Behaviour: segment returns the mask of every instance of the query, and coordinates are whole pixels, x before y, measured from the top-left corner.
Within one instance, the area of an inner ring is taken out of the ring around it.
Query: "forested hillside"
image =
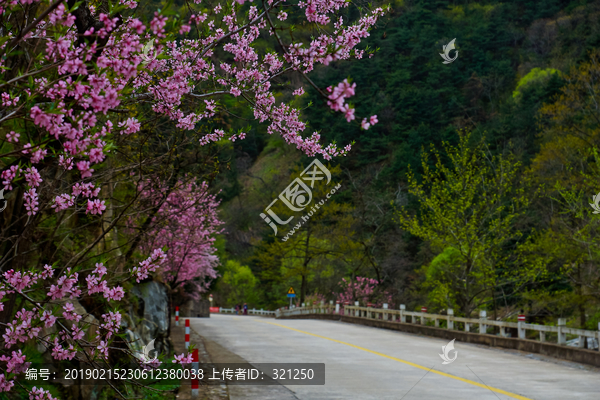
[[[377,115],[378,123],[364,130],[358,120],[350,124],[338,113],[328,110],[325,99],[304,80],[289,82],[290,92],[282,91],[280,97],[289,99],[292,90],[303,84],[304,117],[323,138],[343,146],[354,143],[349,155],[326,162],[336,182],[341,182],[340,192],[288,241],[275,234],[259,215],[313,159],[285,145],[282,140],[253,125],[246,141],[235,142],[221,155],[229,170],[218,178],[226,233],[219,238],[220,276],[213,288],[217,302],[223,306],[249,301],[251,306],[272,308],[287,304],[286,289],[293,285],[299,293],[298,302],[341,299],[340,292],[361,301],[404,303],[410,309],[427,305],[433,312],[453,307],[464,315],[483,308],[496,317],[511,318],[522,308],[532,317],[568,316],[572,325],[594,329],[600,319],[600,242],[597,237],[598,219],[589,204],[600,189],[596,149],[600,146],[598,96],[600,25],[600,1],[396,1],[364,44],[377,50],[374,57],[359,63],[335,62],[326,70],[317,68],[312,78],[318,87],[327,87],[347,78],[357,86],[350,103],[360,104],[360,115]],[[443,65],[442,47],[456,37],[457,61]],[[348,19],[356,18],[357,7],[348,8]]]

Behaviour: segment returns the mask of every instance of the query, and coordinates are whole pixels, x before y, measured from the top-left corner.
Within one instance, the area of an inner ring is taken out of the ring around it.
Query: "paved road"
[[[586,369],[574,364],[547,361],[533,355],[456,342],[457,360],[444,366],[438,354],[446,341],[439,339],[333,321],[313,320],[279,320],[250,316],[213,315],[209,318],[191,318],[191,327],[215,347],[230,354],[229,362],[243,360],[252,363],[317,362],[326,364],[326,383],[322,386],[228,386],[231,400],[246,399],[304,399],[308,400],[337,399],[471,400],[525,399],[546,400],[600,400],[600,372],[591,368]]]

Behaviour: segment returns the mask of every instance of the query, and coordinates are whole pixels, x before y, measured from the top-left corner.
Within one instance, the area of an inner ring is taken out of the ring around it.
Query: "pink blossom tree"
[[[211,234],[217,230],[216,203],[203,186],[177,186],[183,171],[181,149],[199,148],[222,139],[243,140],[248,132],[227,130],[218,123],[223,112],[219,100],[230,96],[249,106],[256,120],[308,155],[319,155],[326,159],[347,154],[351,145],[322,144],[319,132],[305,133],[307,127],[295,102],[278,102],[275,95],[293,73],[327,99],[330,109],[342,113],[348,122],[359,124],[355,109],[346,103],[357,89],[346,81],[324,90],[314,85],[309,75],[316,66],[373,55],[357,47],[385,11],[360,9],[360,17],[346,23],[339,12],[352,3],[338,0],[311,0],[288,4],[283,0],[268,0],[264,2],[226,1],[221,5],[199,0],[186,1],[186,15],[168,18],[166,6],[145,21],[139,16],[145,5],[135,0],[101,0],[93,4],[86,0],[0,0],[0,179],[10,206],[0,216],[2,224],[0,270],[0,312],[6,323],[0,344],[0,391],[11,391],[29,364],[22,345],[30,340],[45,348],[55,360],[82,360],[101,367],[114,352],[132,353],[113,343],[121,327],[121,315],[117,308],[125,293],[126,280],[142,281],[157,271],[178,284],[214,273]],[[150,177],[159,179],[167,189],[145,210],[143,184]],[[119,232],[129,217],[147,216],[136,233],[126,236]],[[92,299],[106,311],[92,316],[79,303],[85,299]],[[304,20],[313,31],[293,32],[291,21]],[[165,225],[156,225],[159,214],[183,213]],[[44,388],[30,389],[29,398],[52,398]],[[142,261],[133,263],[132,258],[141,246],[146,253]],[[170,122],[168,135],[157,124],[158,120]],[[260,36],[273,38],[274,45],[257,43]],[[149,232],[156,234],[157,248],[146,240]],[[190,356],[181,354],[173,362],[190,362]],[[304,87],[294,88],[294,97],[304,94]],[[366,116],[361,116],[363,129],[368,129]],[[376,116],[369,116],[369,125],[377,122]],[[160,249],[166,247],[172,259]]]
[[[185,183],[180,181],[162,204],[156,217],[157,221],[148,232],[142,247],[144,251],[154,248],[166,248],[167,260],[162,266],[160,272],[172,289],[176,289],[187,283],[191,284],[194,289],[188,291],[196,300],[200,293],[206,290],[211,280],[217,277],[216,267],[218,263],[214,247],[215,235],[222,231],[218,228],[222,223],[217,216],[217,209],[219,202],[214,195],[209,194],[207,182],[203,182],[199,185],[193,182]],[[151,188],[147,187],[143,194],[150,198],[153,203],[160,201]]]
[[[387,291],[383,291],[379,288],[379,284],[377,280],[364,277],[357,277],[353,280],[343,278],[339,285],[341,288],[341,292],[335,293],[340,304],[344,304],[347,302],[353,306],[355,301],[359,301],[361,306],[364,306],[369,303],[372,303],[374,307],[381,307],[385,303],[391,304],[392,300],[392,295]]]

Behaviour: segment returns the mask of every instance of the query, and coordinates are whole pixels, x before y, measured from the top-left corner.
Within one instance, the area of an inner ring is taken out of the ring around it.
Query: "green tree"
[[[423,183],[418,182],[413,172],[408,173],[409,192],[415,196],[420,206],[420,214],[411,216],[404,206],[397,214],[398,223],[410,233],[427,241],[434,251],[444,254],[450,262],[442,262],[442,259],[434,260],[426,276],[429,285],[434,283],[438,286],[437,293],[447,295],[448,305],[456,304],[463,315],[470,315],[473,310],[491,301],[494,312],[496,308],[496,289],[502,274],[501,270],[509,257],[504,247],[519,239],[522,233],[514,224],[524,212],[530,201],[525,194],[526,182],[520,174],[520,164],[511,156],[490,156],[482,140],[469,147],[470,133],[460,134],[460,140],[457,148],[444,143],[448,162],[444,163],[443,157],[432,148],[431,153],[436,155],[435,169],[430,166],[428,154],[424,152],[422,163],[423,171]]]
[[[600,95],[600,49],[590,53],[590,59],[577,67],[573,67],[569,74],[564,77],[566,84],[555,99],[541,108],[540,115],[543,119],[543,130],[541,134],[541,148],[539,153],[532,162],[532,170],[540,180],[547,183],[548,193],[553,195],[558,193],[554,190],[556,182],[560,182],[563,188],[574,188],[582,185],[584,177],[581,173],[585,173],[589,168],[589,162],[594,160],[590,157],[589,150],[595,147],[600,148],[600,110],[596,101]]]
[[[446,247],[444,251],[435,257],[430,264],[423,267],[421,274],[424,276],[423,289],[427,294],[428,302],[435,307],[441,309],[449,307],[454,309],[459,308],[455,294],[461,292],[464,286],[465,281],[462,277],[462,265],[463,261],[461,252],[453,247]]]
[[[234,260],[227,260],[223,268],[222,277],[218,284],[217,290],[223,293],[226,299],[228,305],[247,303],[256,305],[260,301],[257,286],[258,281],[248,266],[245,266]]]
[[[332,177],[330,184],[315,184],[312,190],[312,202],[300,213],[294,213],[279,201],[273,209],[282,220],[294,217],[288,228],[264,243],[257,252],[256,257],[263,270],[263,279],[271,279],[276,276],[279,283],[274,289],[282,292],[291,284],[299,284],[299,301],[304,303],[308,293],[317,289],[316,284],[309,290],[309,286],[312,282],[337,281],[335,275],[344,276],[347,270],[351,270],[357,259],[362,260],[358,255],[360,247],[353,239],[355,235],[354,228],[356,222],[352,214],[353,210],[349,205],[336,201],[345,187],[335,179],[341,170],[337,167],[330,169]]]
[[[574,68],[564,77],[566,84],[555,99],[540,110],[541,116],[546,117],[543,131],[541,151],[533,161],[531,171],[537,180],[546,184],[545,201],[540,207],[540,214],[545,217],[545,223],[527,242],[521,252],[522,262],[529,267],[518,271],[519,278],[531,287],[526,297],[532,302],[531,308],[539,310],[543,308],[564,316],[575,312],[579,318],[578,325],[583,328],[593,326],[597,319],[588,319],[589,310],[598,310],[598,299],[600,292],[600,244],[597,239],[599,231],[598,219],[589,204],[598,190],[598,180],[600,176],[600,161],[597,150],[600,146],[600,130],[598,124],[600,117],[596,99],[600,96],[600,51],[591,52],[589,60]]]

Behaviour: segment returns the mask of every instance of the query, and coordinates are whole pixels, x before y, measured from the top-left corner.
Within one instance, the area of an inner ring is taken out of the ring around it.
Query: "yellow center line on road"
[[[409,361],[404,360],[362,347],[349,343],[312,333],[293,328],[283,325],[275,323],[263,321],[255,321],[257,322],[264,323],[284,328],[301,333],[312,336],[324,339],[351,347],[392,360],[426,371],[449,378],[470,384],[471,385],[490,390],[490,391],[502,394],[515,399],[524,400],[532,400],[532,399],[516,394],[505,391],[501,389],[495,388],[467,379],[463,378],[443,372],[431,369]]]

